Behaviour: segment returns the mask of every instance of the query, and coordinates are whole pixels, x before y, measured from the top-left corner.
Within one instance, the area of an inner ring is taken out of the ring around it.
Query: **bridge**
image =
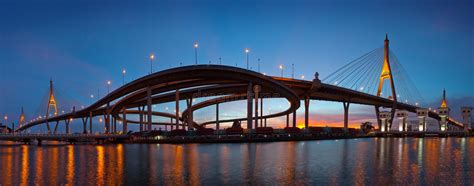
[[[246,69],[222,65],[196,65],[173,68],[149,74],[119,87],[89,106],[66,113],[58,113],[52,82],[50,82],[50,90],[46,115],[42,118],[37,118],[29,122],[21,121],[19,127],[13,132],[24,133],[29,128],[40,125],[45,125],[51,135],[57,133],[58,125],[65,124],[65,134],[70,134],[70,121],[77,118],[82,121],[82,134],[93,134],[93,117],[102,117],[105,124],[103,134],[116,134],[120,130],[124,133],[128,132],[128,125],[139,125],[140,131],[151,131],[154,125],[169,127],[172,130],[206,130],[212,128],[216,130],[221,130],[220,123],[246,123],[246,128],[251,132],[257,129],[267,127],[267,119],[286,116],[286,129],[296,128],[296,110],[304,106],[304,127],[308,128],[309,119],[310,101],[317,100],[340,102],[344,111],[344,129],[348,129],[350,104],[357,104],[373,106],[376,114],[379,132],[391,132],[393,121],[397,117],[400,122],[398,132],[408,132],[407,121],[408,113],[416,113],[419,123],[417,131],[426,132],[427,125],[426,118],[430,117],[439,121],[439,132],[456,131],[466,131],[470,129],[470,107],[463,107],[463,114],[464,122],[457,121],[449,116],[449,108],[444,95],[439,111],[422,108],[419,101],[423,100],[389,47],[389,41],[387,36],[383,46],[368,53],[346,65],[324,79],[320,80],[317,71],[312,81],[301,80],[290,78],[270,76]],[[240,100],[246,100],[247,108],[246,117],[221,120],[219,118],[219,104]],[[265,101],[272,98],[279,98],[286,99],[290,105],[281,112],[269,114],[264,113]],[[216,119],[199,123],[194,120],[193,112],[208,107],[216,107]],[[175,103],[175,114],[153,111],[152,106],[160,103]],[[152,121],[154,117],[168,118],[169,122]],[[206,100],[195,104],[193,100],[206,97]],[[186,108],[181,110],[179,105],[182,101],[186,102]],[[117,121],[122,122],[122,129],[117,129]],[[52,108],[55,114],[49,113]],[[130,118],[140,118],[135,120]],[[54,124],[54,128],[49,125]]]

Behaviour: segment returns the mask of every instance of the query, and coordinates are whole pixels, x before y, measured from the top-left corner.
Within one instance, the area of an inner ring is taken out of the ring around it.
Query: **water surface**
[[[401,184],[472,185],[474,181],[474,138],[369,138],[361,139],[290,142],[223,144],[189,144],[179,145],[157,144],[120,144],[98,145],[44,145],[40,147],[33,145],[14,145],[4,143],[0,145],[0,185],[36,184],[47,185],[70,184],[134,184],[182,185],[233,184],[291,184],[295,183],[306,184],[349,184],[356,185],[371,184],[384,185]]]

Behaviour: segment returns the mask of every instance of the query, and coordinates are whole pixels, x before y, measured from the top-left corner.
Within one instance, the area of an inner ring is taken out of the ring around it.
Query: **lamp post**
[[[246,66],[248,71],[249,67],[249,54],[250,50],[247,48],[245,48],[246,58],[246,63],[247,65]]]
[[[197,50],[199,46],[197,42],[194,43],[195,55],[195,64],[197,65],[198,64],[197,55]]]
[[[126,69],[123,69],[122,72],[122,80],[124,86],[125,83],[125,79]]]
[[[294,62],[292,65],[292,76],[291,74],[293,80],[294,78]]]
[[[281,77],[283,77],[283,65],[281,64],[280,63],[279,68],[281,71]]]
[[[107,85],[108,95],[110,92],[111,81],[109,81],[111,80],[107,81]]]
[[[150,74],[154,73],[153,72],[153,61],[155,57],[155,56],[152,52],[150,55]]]
[[[221,57],[219,57],[219,64],[222,65]]]

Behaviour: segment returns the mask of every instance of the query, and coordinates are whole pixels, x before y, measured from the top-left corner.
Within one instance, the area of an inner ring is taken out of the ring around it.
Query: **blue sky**
[[[0,6],[0,114],[7,114],[16,119],[21,106],[25,107],[27,114],[36,112],[52,78],[59,90],[85,104],[91,103],[90,94],[103,94],[107,91],[106,81],[111,79],[114,89],[121,85],[121,70],[125,67],[127,81],[146,75],[149,70],[148,54],[156,52],[155,71],[194,63],[193,42],[199,42],[199,63],[216,63],[221,56],[223,64],[245,67],[244,48],[251,48],[250,58],[251,66],[255,70],[257,58],[262,60],[262,72],[272,75],[279,75],[278,65],[283,64],[288,67],[295,63],[295,76],[311,77],[316,71],[324,77],[361,55],[383,45],[385,33],[389,34],[391,47],[417,87],[431,106],[440,101],[443,87],[447,89],[449,98],[456,104],[474,104],[474,68],[473,1],[364,1],[159,1],[36,1],[18,1],[2,0]],[[324,103],[318,109],[342,107]],[[290,76],[290,70],[285,70],[285,76]],[[457,111],[460,105],[453,105]]]

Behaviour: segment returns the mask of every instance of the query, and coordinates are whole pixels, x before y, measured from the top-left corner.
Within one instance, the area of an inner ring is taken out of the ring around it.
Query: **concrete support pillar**
[[[220,126],[219,119],[219,104],[216,104],[216,130],[219,130],[220,128],[220,127],[219,124]]]
[[[267,127],[267,118],[265,118],[264,121],[264,127]]]
[[[307,129],[309,126],[309,107],[310,101],[309,97],[306,97],[304,101],[305,111],[305,119],[304,124],[305,122],[305,128]]]
[[[113,122],[113,133],[116,133],[117,124],[116,117],[112,116]]]
[[[54,134],[58,133],[57,132],[57,130],[59,122],[60,121],[56,121],[55,127],[54,130]],[[14,132],[14,129],[13,130]]]
[[[448,120],[447,122],[449,115],[449,111],[451,110],[447,107],[443,107],[445,108],[439,108],[439,112],[440,120],[439,122],[440,126],[440,130],[441,132],[445,132],[449,130],[448,125]]]
[[[391,118],[391,112],[386,111],[383,111],[379,112],[379,117],[381,121],[381,126],[380,131],[383,132],[388,132],[390,131],[390,127],[388,126],[390,126],[389,122]]]
[[[260,124],[263,128],[264,123],[263,125],[263,96],[261,96],[260,101]]]
[[[180,93],[179,89],[177,89],[175,95],[175,115],[176,117],[175,118],[176,126],[177,130],[179,126],[179,117],[180,117],[179,115],[180,109],[179,107]],[[171,123],[171,130],[173,129],[173,125]]]
[[[174,128],[175,123],[173,121],[170,125],[170,130],[173,130]],[[175,126],[179,126],[179,122],[178,120],[178,125]],[[167,126],[166,129],[167,131]]]
[[[139,113],[139,131],[142,132],[143,130],[143,110],[141,106],[138,107]]]
[[[406,120],[408,116],[408,112],[405,110],[400,110],[396,113],[398,120],[399,118],[399,132],[406,132],[408,129]]]
[[[252,84],[251,81],[248,85],[247,94],[247,129],[251,130],[253,126],[252,124],[252,120],[253,116],[252,111],[253,106],[252,103]]]
[[[396,106],[393,106],[391,110],[391,116],[389,121],[387,122],[389,123],[388,125],[388,127],[389,125],[388,130],[391,130],[392,126],[396,111]]]
[[[170,118],[170,126],[173,126],[174,123],[173,118]],[[168,131],[168,125],[163,126],[166,128],[163,130]]]
[[[350,103],[348,102],[343,102],[344,112],[344,129],[348,129],[348,119],[349,109]]]
[[[471,122],[472,118],[471,117],[472,107],[461,107],[461,111],[463,122],[464,127],[464,131],[468,131],[470,127],[472,130],[474,127],[474,123]]]
[[[419,121],[419,125],[418,130],[421,132],[425,132],[427,127],[426,124],[426,119],[428,116],[428,110],[426,109],[418,109],[416,110]]]
[[[253,91],[255,95],[254,97],[255,101],[255,129],[259,127],[258,124],[258,123],[259,117],[258,119],[259,113],[258,109],[259,103],[258,105],[259,92],[261,91],[261,87],[260,85],[257,85],[253,86]]]
[[[112,131],[111,128],[110,113],[109,114],[110,103],[107,103],[106,110],[106,112],[104,116],[105,120],[106,129],[105,133],[110,133]]]
[[[122,117],[123,120],[122,121],[123,129],[122,131],[125,135],[128,131],[128,127],[127,120],[126,114],[127,116],[126,112],[126,108],[124,108],[122,114],[123,114]]]
[[[92,126],[92,122],[93,116],[92,117],[92,112],[93,111],[89,112],[89,133],[92,134],[93,132]]]
[[[297,127],[296,115],[296,111],[297,110],[293,111],[292,118],[293,116],[292,120],[293,118],[292,124],[293,122],[293,127]]]
[[[47,115],[46,118],[46,124],[48,132],[48,134],[51,134],[51,131],[48,119],[48,117]],[[47,114],[48,116],[48,112]],[[6,123],[6,125],[7,125],[7,124]]]
[[[375,106],[375,111],[377,122],[377,124],[380,131],[382,127],[382,124],[379,116],[380,114],[380,110],[379,106]]]
[[[87,132],[86,127],[87,119],[89,118],[85,117],[80,118],[82,119],[83,125],[83,133],[86,134]]]
[[[188,100],[187,98],[187,104],[188,116],[187,127],[188,125],[188,130],[192,129],[193,121],[193,114],[192,105],[193,99],[191,96]],[[183,129],[185,129],[185,125],[183,125]]]
[[[150,131],[152,130],[152,106],[151,91],[151,87],[148,87],[147,90],[147,130]]]
[[[70,132],[69,124],[72,119],[73,118],[69,119],[65,119],[66,128],[65,131],[66,129],[65,133],[67,134],[71,133]]]
[[[108,121],[108,114],[107,116],[104,112],[103,118],[104,116],[104,127],[105,125],[104,129],[104,133],[107,133],[105,134],[109,133],[110,129],[108,123],[107,125]]]

